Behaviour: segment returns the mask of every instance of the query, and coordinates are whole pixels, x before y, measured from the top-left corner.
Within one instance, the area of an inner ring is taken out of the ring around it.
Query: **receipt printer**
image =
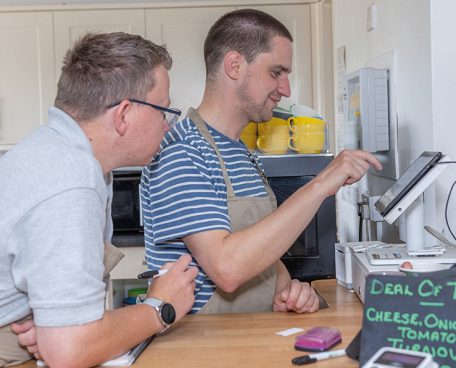
[[[353,289],[353,282],[352,257],[354,253],[360,253],[365,252],[367,248],[375,247],[383,243],[376,241],[367,241],[365,242],[357,242],[335,243],[335,256],[336,276],[338,284],[348,289]]]
[[[355,243],[335,243],[335,259],[336,275],[337,283],[342,286],[348,289],[353,289],[352,274],[352,264],[351,266],[352,250],[351,246]]]

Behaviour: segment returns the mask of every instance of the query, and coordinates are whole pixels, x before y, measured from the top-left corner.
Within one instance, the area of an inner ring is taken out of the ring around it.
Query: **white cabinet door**
[[[144,9],[122,9],[120,10],[92,10],[70,11],[58,11],[54,12],[55,51],[56,81],[59,78],[63,59],[66,52],[78,38],[86,32],[90,31],[97,32],[114,32],[118,31],[145,36],[144,15]]]
[[[47,107],[53,103],[55,91],[53,47],[52,12],[23,12],[9,13],[0,13],[0,47],[1,51],[0,64],[0,150],[7,150],[39,126],[47,122]]]
[[[191,106],[196,107],[202,99],[205,82],[205,71],[203,53],[204,40],[211,25],[221,16],[227,12],[235,10],[235,7],[224,7],[157,9],[146,10],[146,37],[157,43],[165,44],[172,55],[174,61],[171,73],[171,85],[170,92],[173,105],[185,111]],[[249,6],[266,12],[278,18],[290,31],[294,39],[293,46],[294,50],[293,63],[293,70],[290,76],[290,82],[292,94],[290,98],[282,98],[281,106],[286,106],[295,103],[313,106],[312,75],[312,55],[310,5],[297,5],[279,5]]]
[[[119,247],[119,249],[125,255],[122,259],[111,272],[110,275],[111,280],[122,279],[137,279],[137,275],[147,270],[147,263],[145,259],[145,247]]]
[[[110,273],[110,277],[106,301],[106,308],[109,309],[117,308],[122,306],[123,300],[126,296],[126,291],[131,288],[142,287],[147,287],[147,280],[138,280],[137,275],[147,270],[147,263],[145,259],[145,248],[141,246],[136,247],[119,247],[119,250],[123,252],[124,257],[114,268]]]
[[[258,9],[274,16],[286,26],[290,32],[293,38],[293,55],[292,72],[289,77],[291,90],[291,94],[290,98],[281,98],[280,106],[287,107],[292,104],[303,104],[309,106],[313,106],[312,71],[312,49],[310,5],[302,4],[294,5],[279,5],[249,6],[248,8]],[[237,7],[240,9],[245,7]]]
[[[210,27],[219,17],[236,8],[226,7],[188,8],[162,9],[146,9],[146,37],[157,44],[165,44],[173,58],[173,66],[170,73],[171,83],[170,91],[171,105],[180,109],[185,113],[189,107],[196,107],[201,102],[205,84],[205,70],[203,52],[204,41]]]

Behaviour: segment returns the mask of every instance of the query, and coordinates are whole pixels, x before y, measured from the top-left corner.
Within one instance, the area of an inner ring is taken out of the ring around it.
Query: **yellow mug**
[[[250,151],[254,151],[256,149],[257,133],[257,123],[251,122],[249,122],[246,127],[242,130],[240,137],[240,139],[247,147]]]
[[[257,135],[255,134],[243,134],[245,135],[241,135],[240,139],[247,147],[250,151],[254,151],[256,149],[257,145]]]
[[[287,125],[288,123],[290,129],[293,133],[312,132],[325,132],[326,127],[326,123],[322,120],[317,118],[304,116],[298,116],[294,117],[290,117],[287,121]]]
[[[257,142],[257,146],[263,153],[268,154],[284,154],[288,149],[289,138],[290,138],[289,134],[264,134],[258,136]]]
[[[290,117],[287,121],[290,129],[293,133],[289,140],[289,148],[299,153],[320,153],[325,148],[326,122],[318,118],[303,116],[297,116],[295,117]]]
[[[260,123],[258,123],[258,135],[274,134],[278,133],[279,134],[289,134],[289,124],[286,120],[274,117],[272,119],[266,122]]]
[[[257,133],[257,128],[258,124],[254,122],[249,122],[244,128],[241,133],[241,137],[244,133],[244,135],[256,135]]]
[[[321,153],[324,147],[325,141],[325,136],[324,132],[305,132],[297,134],[295,133],[289,138],[288,147],[293,150],[299,153]]]

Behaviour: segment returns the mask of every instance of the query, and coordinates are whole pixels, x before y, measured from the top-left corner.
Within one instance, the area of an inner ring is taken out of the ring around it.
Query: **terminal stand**
[[[413,261],[437,263],[448,264],[456,264],[456,247],[448,247],[444,245],[425,245],[424,214],[424,210],[423,195],[420,195],[409,207],[405,214],[405,218],[407,237],[407,244],[382,244],[377,247],[372,247],[366,250],[366,256],[371,265],[389,265],[387,264],[399,265],[406,261],[413,262]]]
[[[452,160],[448,155],[442,156],[440,152],[424,152],[374,205],[386,222],[392,224],[400,216],[405,215],[405,224],[407,235],[407,242],[402,244],[388,244],[381,242],[370,242],[342,243],[336,244],[336,275],[340,284],[348,288],[352,287],[363,302],[364,300],[364,287],[366,276],[370,273],[377,272],[390,274],[397,273],[404,275],[399,269],[404,262],[409,261],[415,266],[425,263],[429,266],[428,262],[432,264],[456,264],[456,247],[450,246],[430,244],[425,244],[424,213],[423,193],[427,188],[448,166],[442,163]],[[435,269],[440,267],[427,267],[423,269]],[[439,162],[434,161],[439,157]],[[339,272],[343,266],[343,272]]]

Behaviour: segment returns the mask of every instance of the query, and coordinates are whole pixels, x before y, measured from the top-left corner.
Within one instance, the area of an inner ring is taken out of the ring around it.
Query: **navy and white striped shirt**
[[[144,168],[141,183],[141,198],[144,221],[146,256],[149,269],[157,269],[167,262],[177,260],[181,254],[190,253],[181,238],[188,235],[204,231],[217,230],[231,230],[227,206],[227,192],[218,158],[209,143],[203,138],[190,118],[186,118],[165,135],[160,152],[149,166]],[[250,159],[248,150],[244,144],[233,140],[208,126],[210,132],[222,156],[236,196],[267,196],[264,185],[258,172]],[[215,285],[200,266],[196,281],[195,302],[190,313],[195,313],[203,307],[215,291]],[[193,258],[192,265],[198,266]]]

